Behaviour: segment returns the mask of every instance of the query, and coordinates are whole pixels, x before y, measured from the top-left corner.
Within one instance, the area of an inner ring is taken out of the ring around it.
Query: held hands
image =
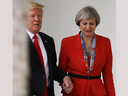
[[[72,92],[73,88],[73,84],[70,77],[69,76],[65,76],[63,80],[65,82],[62,84],[62,88],[67,94],[71,92]]]

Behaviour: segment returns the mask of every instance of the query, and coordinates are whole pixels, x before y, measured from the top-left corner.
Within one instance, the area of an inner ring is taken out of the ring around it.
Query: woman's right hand
[[[71,92],[72,92],[73,88],[74,88],[73,83],[71,84],[67,87],[65,83],[62,84],[62,88],[67,94]]]

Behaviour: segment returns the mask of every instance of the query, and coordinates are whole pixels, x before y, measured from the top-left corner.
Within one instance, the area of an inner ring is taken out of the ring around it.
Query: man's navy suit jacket
[[[42,65],[37,52],[35,47],[32,41],[29,37],[28,35],[29,41],[28,39],[29,43],[29,59],[30,71],[29,92],[29,96],[44,96],[45,80],[45,73],[43,69]],[[53,38],[43,33],[39,32],[39,34],[42,40],[46,50],[48,60],[49,72],[49,78],[50,82],[49,89],[50,89],[48,93],[50,92],[50,96],[54,96],[54,84],[53,80],[55,80],[59,82],[59,83],[63,83],[63,79],[66,75],[66,73],[58,68],[56,64],[57,59],[56,56],[55,46]]]

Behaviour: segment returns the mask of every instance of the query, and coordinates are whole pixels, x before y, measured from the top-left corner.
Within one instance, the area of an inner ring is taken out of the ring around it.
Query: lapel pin
[[[45,42],[46,43],[47,43],[46,39]]]

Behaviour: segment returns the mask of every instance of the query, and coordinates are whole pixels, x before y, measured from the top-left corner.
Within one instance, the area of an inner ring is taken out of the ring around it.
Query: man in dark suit
[[[56,60],[57,62],[55,47],[53,38],[43,33],[39,32],[40,28],[41,30],[42,22],[43,11],[42,9],[44,6],[38,3],[34,2],[30,2],[28,5],[27,23],[27,27],[26,31],[28,35],[29,39],[29,51],[30,69],[30,89],[29,96],[54,96],[54,84],[53,80],[55,80],[59,82],[59,83],[63,83],[65,84],[67,89],[66,90],[67,93],[71,92],[71,90],[73,87],[72,82],[69,76],[63,71],[59,69],[56,65]]]

